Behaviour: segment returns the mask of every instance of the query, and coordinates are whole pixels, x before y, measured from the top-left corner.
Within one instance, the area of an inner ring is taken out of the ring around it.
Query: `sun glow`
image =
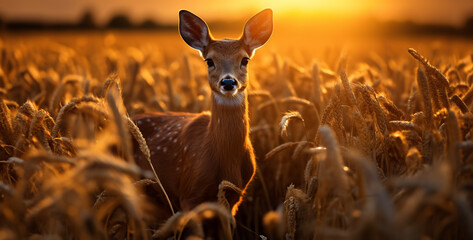
[[[357,35],[374,26],[370,21],[376,12],[377,6],[378,2],[374,0],[274,0],[261,0],[255,3],[255,7],[260,9],[265,8],[269,8],[273,9],[275,22],[274,38],[291,36],[302,39],[306,39],[309,33],[323,34],[327,38],[329,36],[339,38],[342,36],[346,38],[350,35]],[[317,38],[314,34],[310,39]],[[300,36],[303,32],[305,37]]]
[[[261,7],[270,7],[277,13],[284,15],[295,17],[304,17],[311,16],[316,17],[320,15],[324,16],[331,15],[341,15],[358,16],[367,14],[372,6],[373,0],[360,0],[356,1],[348,0],[277,0],[262,0],[260,3]]]

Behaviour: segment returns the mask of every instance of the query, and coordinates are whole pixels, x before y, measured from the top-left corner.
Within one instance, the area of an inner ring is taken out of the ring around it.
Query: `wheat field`
[[[154,174],[134,166],[132,140],[140,143],[141,154],[149,157],[149,152],[139,131],[131,120],[135,114],[153,111],[201,112],[209,109],[210,95],[205,64],[198,54],[187,47],[177,33],[116,33],[42,33],[7,34],[0,37],[0,239],[401,239],[473,239],[473,61],[472,42],[463,39],[400,38],[378,41],[362,38],[351,44],[312,37],[313,42],[293,37],[277,37],[257,52],[250,64],[249,104],[252,142],[257,158],[257,173],[235,218],[219,203],[203,203],[190,212],[178,212],[162,226],[154,223],[152,196],[146,196],[147,189],[157,184]]]

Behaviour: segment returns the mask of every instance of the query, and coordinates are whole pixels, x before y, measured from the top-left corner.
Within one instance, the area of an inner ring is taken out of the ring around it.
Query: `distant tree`
[[[121,14],[120,14],[111,18],[111,19],[107,25],[105,26],[108,28],[116,28],[121,29],[132,28],[133,26],[133,25],[129,19],[128,16]]]
[[[77,25],[78,28],[85,29],[91,29],[96,27],[95,23],[94,16],[91,10],[86,10],[82,16],[80,20]]]
[[[140,26],[140,28],[147,29],[155,29],[159,27],[159,25],[154,21],[150,19],[146,19],[148,20],[143,21]]]
[[[466,20],[463,29],[464,27],[464,33],[468,35],[473,35],[473,16],[470,17]]]

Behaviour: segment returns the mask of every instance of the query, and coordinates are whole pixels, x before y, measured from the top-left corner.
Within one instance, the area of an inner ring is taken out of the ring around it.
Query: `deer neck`
[[[222,161],[224,161],[233,157],[239,159],[244,152],[249,136],[249,129],[248,106],[246,91],[239,93],[239,95],[232,99],[228,99],[214,93],[212,93],[211,118],[209,126],[210,149],[215,156]]]

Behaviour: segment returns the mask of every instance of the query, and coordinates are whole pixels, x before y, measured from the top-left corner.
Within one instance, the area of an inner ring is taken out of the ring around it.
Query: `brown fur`
[[[241,91],[245,90],[247,83],[247,68],[240,66],[241,59],[245,57],[251,57],[249,53],[245,49],[244,45],[241,41],[237,40],[227,39],[216,41],[211,42],[204,52],[203,56],[206,60],[208,58],[213,59],[213,61],[217,63],[217,67],[211,71],[209,71],[209,78],[208,78],[210,87],[213,91],[218,92],[220,87],[219,82],[222,79],[228,76],[229,73],[232,73],[235,78],[238,82],[239,90]]]
[[[202,202],[211,201],[217,201],[218,186],[222,180],[226,180],[236,185],[244,191],[254,175],[256,166],[252,147],[249,137],[249,130],[247,101],[237,106],[219,106],[214,99],[210,114],[207,112],[199,114],[181,113],[149,113],[135,116],[134,120],[145,138],[150,149],[152,162],[175,209],[180,210],[190,210]],[[242,195],[236,194],[227,194],[227,199],[232,207],[232,213],[235,214],[238,206],[242,200]],[[140,155],[137,148],[135,156],[138,165],[145,169],[151,169],[145,158]],[[162,197],[158,197],[158,201],[162,203],[162,208],[169,208]],[[163,209],[163,213],[170,214],[170,211]],[[160,191],[157,187],[155,191]]]
[[[134,118],[148,144],[150,150],[152,163],[172,203],[174,209],[188,211],[206,201],[217,202],[223,195],[218,196],[219,185],[223,180],[235,186],[237,191],[233,190],[225,191],[225,197],[233,215],[235,215],[247,187],[254,175],[256,170],[255,158],[249,135],[248,103],[246,87],[247,83],[247,63],[255,49],[263,45],[269,38],[272,32],[272,11],[268,9],[262,11],[250,19],[245,26],[243,36],[237,40],[228,39],[218,40],[213,39],[204,21],[186,10],[181,10],[179,28],[183,40],[192,47],[199,50],[208,64],[208,77],[212,100],[211,113],[192,114],[188,113],[151,113],[140,115]],[[169,215],[169,206],[166,205],[161,193],[155,194],[161,219],[165,220]],[[146,169],[150,168],[149,163],[142,157],[136,147],[135,157],[139,166]],[[233,80],[231,86],[223,82]]]

